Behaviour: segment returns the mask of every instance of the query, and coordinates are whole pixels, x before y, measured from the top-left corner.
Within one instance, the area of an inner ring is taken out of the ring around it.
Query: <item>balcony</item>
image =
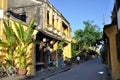
[[[49,24],[48,23],[47,30],[51,32],[53,31],[53,26]]]
[[[62,38],[69,42],[71,42],[71,37],[70,37],[64,32],[63,31]]]
[[[65,31],[64,33],[63,31],[62,38],[64,38],[65,40],[66,36]]]
[[[66,37],[65,40],[71,42],[71,38],[70,37]]]
[[[56,31],[59,31],[55,28],[53,28],[53,32],[56,36],[58,32]]]
[[[61,34],[60,30],[57,30],[57,35],[60,36],[61,36]]]

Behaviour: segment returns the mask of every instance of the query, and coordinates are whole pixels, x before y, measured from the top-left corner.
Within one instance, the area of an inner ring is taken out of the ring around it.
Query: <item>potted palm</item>
[[[26,27],[24,26],[20,23],[13,22],[15,23],[8,21],[4,21],[4,28],[5,26],[4,32],[6,39],[6,41],[2,41],[0,38],[0,47],[2,47],[2,49],[0,51],[2,51],[6,53],[6,55],[4,59],[6,63],[6,67],[7,66],[11,67],[9,69],[11,69],[17,66],[16,65],[15,63],[17,58],[18,60],[17,64],[19,64],[19,70],[22,69],[27,69],[28,66],[32,64],[33,63],[29,63],[28,61],[30,58],[30,57],[27,52],[27,48],[32,42],[33,44],[34,39],[33,41],[34,37],[33,39],[34,36],[32,35],[34,31],[33,29],[34,25],[34,19],[32,19],[32,20],[28,26]],[[12,27],[14,26],[15,28],[13,29]],[[9,68],[5,68],[7,69],[8,69]],[[6,71],[8,72],[8,70],[7,70]],[[9,70],[10,71],[12,70]],[[9,76],[9,73],[8,74]]]
[[[17,64],[19,65],[18,72],[17,70],[18,75],[25,75],[27,72],[27,67],[30,65],[32,65],[32,63],[27,61],[29,60],[31,56],[28,55],[24,53],[22,53],[17,56],[18,60]]]
[[[33,35],[34,29],[33,31],[34,23],[34,19],[33,19],[30,24],[26,27],[26,28],[25,30],[23,25],[19,23],[19,24],[14,23],[16,27],[15,28],[15,29],[17,33],[16,34],[18,38],[19,42],[19,45],[15,48],[17,49],[15,49],[17,54],[16,59],[18,59],[17,65],[18,64],[19,65],[18,72],[18,74],[21,75],[25,75],[20,73],[19,72],[20,72],[24,73],[22,72],[26,73],[27,69],[28,66],[33,64],[30,62],[28,62],[31,57],[29,53],[28,54],[28,49],[27,49],[30,44],[34,42],[33,38],[34,40],[32,33]]]

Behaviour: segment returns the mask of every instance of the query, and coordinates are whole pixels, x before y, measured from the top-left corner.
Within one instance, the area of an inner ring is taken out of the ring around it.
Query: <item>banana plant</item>
[[[33,31],[34,23],[34,19],[32,19],[31,23],[27,26],[25,30],[24,27],[26,26],[24,26],[20,23],[18,23],[14,22],[13,25],[10,21],[6,21],[2,22],[4,23],[4,28],[5,26],[4,32],[6,39],[6,41],[2,41],[0,38],[0,47],[2,47],[1,51],[5,53],[6,53],[5,59],[4,59],[6,62],[6,67],[7,65],[6,69],[10,69],[17,66],[15,64],[16,58],[20,59],[18,61],[19,64],[20,62],[20,66],[18,67],[23,67],[25,68],[29,65],[31,65],[31,63],[27,63],[28,57],[29,59],[31,58],[26,56],[28,56],[27,53],[27,47],[34,41],[33,38],[33,34],[32,36],[34,29]],[[15,28],[13,29],[12,27],[14,26]],[[8,68],[9,65],[11,68]]]
[[[32,20],[28,26],[27,26],[25,30],[24,27],[21,23],[18,24],[14,23],[16,27],[15,26],[16,33],[18,40],[19,44],[16,49],[17,54],[18,54],[16,58],[20,60],[18,60],[19,68],[22,69],[26,69],[28,66],[29,65],[33,64],[29,62],[26,61],[30,59],[30,55],[29,57],[30,54],[27,54],[27,48],[30,44],[34,42],[33,37],[33,35],[32,35],[34,31],[33,26],[34,28],[34,19],[32,19]]]

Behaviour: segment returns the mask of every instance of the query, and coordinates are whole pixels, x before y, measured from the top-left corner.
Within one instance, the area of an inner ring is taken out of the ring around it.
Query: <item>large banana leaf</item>
[[[12,46],[12,47],[19,42],[17,42],[18,40],[16,39],[18,39],[15,33],[12,28],[12,26],[11,26],[9,21],[4,21],[4,25],[5,29],[4,32],[7,42],[6,42],[8,46]]]
[[[27,51],[27,46],[29,46],[29,44],[33,42],[32,39],[33,39],[32,35],[34,30],[33,31],[34,24],[34,20],[33,18],[29,26],[25,27],[27,28],[25,30],[24,27],[21,23],[18,23],[14,22],[13,24],[9,21],[4,21],[4,25],[5,29],[4,32],[6,39],[6,40],[4,43],[0,38],[0,46],[5,47],[6,53],[7,51],[7,55],[5,59],[5,60],[8,64],[8,65],[12,64],[10,65],[14,66],[15,57],[17,56],[21,57],[19,58],[21,63],[22,60],[24,60],[23,63],[20,64],[23,64],[25,67],[25,65],[29,65],[30,63],[27,64],[27,60],[31,57],[27,57],[28,55],[29,54],[25,55]],[[12,27],[14,26],[14,28],[15,26],[14,31]]]
[[[24,29],[21,23],[17,24],[18,23],[14,23],[15,27],[17,33],[16,34],[19,39],[19,42],[23,42],[24,40],[24,32],[25,34]]]
[[[17,33],[16,34],[19,40],[19,44],[17,48],[16,47],[16,51],[18,55],[17,54],[16,58],[19,59],[18,63],[16,63],[20,65],[19,68],[26,69],[27,66],[33,63],[28,63],[27,61],[31,58],[27,56],[29,56],[29,54],[27,54],[27,46],[29,46],[29,44],[33,42],[32,39],[33,39],[32,35],[34,30],[33,31],[34,23],[34,19],[32,19],[32,20],[29,25],[30,26],[27,26],[24,30],[24,26],[20,23],[19,24],[13,23],[15,24],[15,28]]]
[[[33,18],[30,24],[25,32],[26,36],[25,34],[24,37],[25,42],[27,42],[32,39],[32,35],[34,30],[33,31],[34,24],[34,20]]]
[[[33,21],[31,21],[29,26],[27,26],[27,29],[24,29],[21,23],[18,24],[14,23],[16,31],[17,31],[17,34],[15,35],[17,35],[19,39],[19,43],[27,44],[31,42],[32,38],[32,36],[34,29],[33,31],[34,23],[34,19],[31,20]]]

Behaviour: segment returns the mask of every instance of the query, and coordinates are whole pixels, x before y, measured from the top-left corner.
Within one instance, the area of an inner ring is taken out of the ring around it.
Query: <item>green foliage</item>
[[[87,53],[89,55],[97,55],[98,53],[96,51],[92,50],[89,49]]]
[[[16,34],[19,40],[19,44],[16,49],[17,55],[16,59],[17,58],[18,59],[18,63],[16,64],[19,64],[19,68],[21,69],[25,69],[30,65],[31,65],[33,64],[27,61],[28,59],[29,61],[30,57],[29,55],[31,55],[27,53],[27,48],[29,45],[30,44],[34,41],[33,38],[33,36],[32,35],[34,30],[33,29],[34,23],[34,19],[33,19],[30,24],[31,25],[27,26],[27,29],[24,29],[21,23],[17,24],[15,23],[17,34]]]
[[[64,38],[63,40],[59,41],[58,45],[59,49],[62,49],[63,47],[63,45],[65,42]]]
[[[13,25],[9,20],[7,21],[2,22],[4,23],[4,28],[5,26],[4,32],[6,39],[6,41],[2,41],[0,38],[0,47],[2,47],[2,50],[1,49],[0,51],[3,51],[5,54],[6,52],[6,55],[4,59],[6,62],[6,67],[7,65],[6,69],[13,69],[11,68],[16,67],[15,64],[16,57],[18,60],[19,58],[19,62],[17,63],[21,64],[18,66],[23,69],[23,68],[26,69],[27,67],[28,66],[32,64],[33,63],[29,63],[27,62],[30,58],[29,54],[27,54],[27,48],[29,45],[30,44],[35,41],[33,39],[33,34],[32,36],[34,29],[33,31],[34,24],[34,20],[33,18],[29,26],[27,26],[25,30],[23,27],[25,27],[20,23],[18,23],[18,24],[14,22]],[[13,31],[12,27],[15,26],[15,28]]]
[[[58,49],[57,51],[58,55],[57,54],[58,58],[59,60],[62,56],[63,58],[63,50],[62,49]]]
[[[99,29],[98,26],[89,21],[85,21],[83,22],[84,24],[84,29],[82,29],[76,30],[74,34],[75,34],[74,38],[75,37],[77,41],[76,45],[78,48],[77,49],[79,54],[82,50],[88,50],[91,46],[92,48],[93,44],[96,44],[96,41],[102,38],[102,33]]]
[[[30,65],[32,65],[32,63],[27,61],[31,58],[31,56],[24,53],[25,54],[20,55],[22,54],[17,55],[17,57],[15,57],[19,60],[17,64],[18,66],[19,64],[19,69],[23,70],[27,70],[25,69]]]
[[[5,42],[0,39],[0,46],[4,48],[4,50],[1,50],[6,53],[7,53],[6,58],[5,59],[8,64],[9,62],[9,65],[14,65],[14,49],[16,48],[16,44],[17,46],[18,44],[17,40],[18,41],[17,35],[16,37],[15,33],[10,25],[11,25],[9,21],[5,21],[3,22],[4,24],[5,29],[4,32],[5,36],[7,41]]]
[[[71,43],[71,46],[72,50],[71,48],[72,57],[75,57],[77,54],[76,55],[77,51],[77,45],[75,43]]]
[[[33,39],[32,35],[34,30],[33,29],[34,24],[34,20],[33,18],[29,26],[27,26],[27,29],[22,28],[25,27],[21,25],[23,24],[19,23],[20,24],[14,23],[16,27],[15,26],[17,33],[18,34],[16,34],[19,40],[19,43],[29,45],[29,43],[31,43]]]

